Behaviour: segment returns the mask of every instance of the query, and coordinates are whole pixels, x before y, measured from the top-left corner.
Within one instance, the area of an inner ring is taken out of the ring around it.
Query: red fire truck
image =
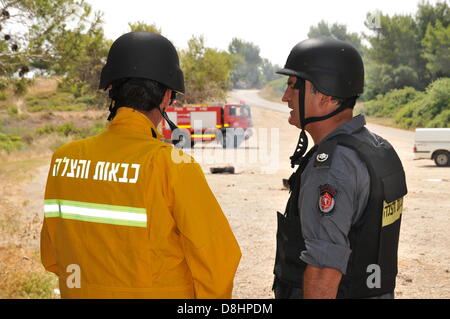
[[[172,106],[167,108],[166,112],[170,120],[174,122],[180,130],[175,133],[175,138],[183,137],[183,147],[193,147],[196,142],[201,141],[216,141],[224,147],[239,147],[242,141],[248,139],[252,134],[251,127],[253,126],[251,116],[250,106],[243,101],[239,103],[225,104],[186,104],[182,106]],[[174,138],[167,122],[163,119],[162,128],[163,137],[169,140]]]

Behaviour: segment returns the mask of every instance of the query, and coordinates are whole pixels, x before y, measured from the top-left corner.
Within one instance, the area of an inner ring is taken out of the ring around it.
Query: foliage
[[[93,125],[88,127],[82,127],[84,128],[77,127],[71,122],[65,123],[61,125],[55,126],[48,124],[36,130],[35,134],[39,136],[44,135],[55,133],[60,136],[69,137],[67,136],[72,136],[78,139],[86,138],[92,136],[99,134],[103,132],[105,128],[105,124],[102,120],[102,122],[97,122]]]
[[[367,115],[395,119],[395,123],[401,127],[407,128],[422,127],[450,127],[450,78],[442,78],[433,82],[426,88],[425,92],[421,92],[409,87],[393,90],[384,95],[380,95],[372,101],[366,102],[363,107],[364,111]]]
[[[18,114],[18,108],[15,106],[10,106],[9,108],[8,106],[7,113],[8,114],[11,116],[14,116]]]
[[[55,298],[54,290],[57,286],[57,277],[53,274],[46,272],[39,272],[31,272],[23,275],[20,281],[20,297],[28,299],[39,299],[43,298],[46,299]]]
[[[9,17],[2,15],[0,19],[0,24],[2,31],[5,35],[0,41],[0,80],[6,80],[15,87],[14,95],[24,95],[31,81],[23,77],[32,70],[34,74],[47,76],[52,75],[59,75],[61,80],[59,87],[77,97],[87,94],[96,97],[96,102],[91,105],[100,105],[103,95],[97,91],[99,77],[101,69],[104,64],[111,41],[106,40],[103,33],[101,13],[92,12],[91,6],[84,0],[5,0],[0,3],[0,11],[9,13]],[[24,28],[17,29],[16,25],[22,25]]]
[[[159,28],[155,25],[157,24],[146,24],[146,23],[142,21],[138,21],[136,22],[132,22],[128,23],[129,27],[130,27],[130,31],[142,31],[151,32],[159,34],[162,34],[161,28]]]
[[[423,57],[427,60],[426,67],[433,77],[450,77],[450,24],[444,27],[441,21],[437,21],[435,25],[429,24],[425,36],[422,41],[423,49]]]
[[[36,112],[45,110],[54,111],[78,111],[85,110],[89,105],[95,101],[95,98],[87,96],[83,96],[79,98],[75,98],[71,93],[65,92],[61,92],[58,91],[26,97],[25,99],[28,111],[32,112]]]
[[[264,98],[273,101],[280,102],[286,88],[287,79],[284,77],[269,81],[260,92],[260,95]]]
[[[420,3],[415,15],[396,15],[390,16],[379,13],[379,24],[371,23],[370,19],[375,14],[367,13],[366,27],[372,32],[368,35],[364,34],[365,39],[369,42],[370,46],[364,50],[365,54],[366,76],[365,92],[363,98],[367,100],[375,98],[379,94],[384,94],[393,89],[400,89],[407,86],[422,90],[430,83],[438,78],[449,74],[449,39],[450,9],[446,1],[438,2],[434,5],[424,2]]]
[[[8,153],[10,153],[15,150],[21,149],[25,144],[21,141],[21,137],[17,136],[13,136],[2,133],[0,133],[0,151],[5,151]]]
[[[261,58],[259,54],[260,50],[258,46],[250,42],[247,42],[234,37],[228,47],[228,51],[232,56],[234,64],[233,71],[231,75],[231,80],[233,84],[233,88],[243,89],[256,88],[260,88],[267,82],[280,77],[274,72],[281,67],[276,65],[272,65],[268,59]]]
[[[233,88],[257,88],[261,87],[262,75],[259,71],[259,67],[262,62],[262,59],[259,54],[260,50],[259,47],[250,42],[246,42],[237,38],[233,38],[228,49],[234,60],[235,66],[232,75]]]
[[[428,127],[437,128],[443,128],[450,127],[450,110],[445,110],[437,116],[435,118],[428,122]]]
[[[203,36],[197,37],[193,36],[188,42],[188,49],[180,52],[181,67],[184,73],[185,79],[186,94],[182,98],[182,102],[189,103],[193,103],[210,102],[216,100],[223,101],[226,97],[227,91],[230,87],[230,75],[232,68],[232,59],[228,53],[214,49],[205,47]]]
[[[65,32],[65,35],[61,42],[56,43],[57,49],[63,52],[69,52],[69,54],[65,54],[53,68],[57,74],[64,75],[59,87],[64,90],[71,93],[76,97],[80,97],[86,95],[96,95],[99,102],[95,104],[100,104],[103,94],[98,92],[98,87],[101,70],[106,62],[106,58],[111,42],[105,40],[102,29],[98,28],[81,35],[78,32],[70,31]]]
[[[283,78],[285,78],[280,75],[276,73],[276,72],[282,68],[278,65],[273,65],[268,59],[264,58],[263,57],[262,62],[260,68],[262,75],[263,82],[261,83],[263,84],[278,79]]]
[[[363,52],[363,46],[361,40],[361,36],[357,33],[349,33],[347,30],[347,26],[342,24],[334,23],[330,25],[326,21],[322,20],[315,26],[311,26],[308,33],[308,38],[325,37],[330,37],[347,42],[351,44],[362,54]]]

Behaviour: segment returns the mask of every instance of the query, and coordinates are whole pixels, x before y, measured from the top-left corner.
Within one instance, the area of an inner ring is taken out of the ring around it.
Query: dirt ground
[[[274,298],[271,289],[275,251],[276,211],[283,211],[289,195],[282,185],[282,178],[287,178],[291,173],[289,159],[298,137],[298,129],[287,125],[287,106],[261,100],[254,91],[234,91],[230,97],[230,101],[246,100],[252,108],[255,135],[237,150],[224,150],[215,143],[196,145],[192,153],[201,164],[210,186],[222,207],[239,242],[243,255],[235,280],[233,298]],[[405,200],[399,250],[399,270],[396,293],[396,298],[450,298],[450,236],[448,232],[450,224],[450,168],[437,168],[431,160],[414,161],[412,151],[414,136],[413,132],[368,124],[369,129],[389,140],[397,150],[405,168],[409,192]],[[20,173],[20,180],[16,181],[18,166],[8,173],[8,168],[4,169],[0,186],[3,195],[0,199],[1,210],[19,209],[28,227],[17,227],[21,230],[16,239],[0,237],[0,266],[6,266],[10,261],[2,251],[16,251],[11,258],[37,251],[39,243],[39,232],[43,215],[41,207],[50,154],[42,154],[39,160],[24,163],[30,167],[30,172]],[[236,175],[211,174],[208,168],[225,164],[235,165]],[[267,150],[264,137],[265,131],[274,140]],[[11,244],[16,240],[27,243],[15,247]],[[24,257],[24,262],[30,261]]]

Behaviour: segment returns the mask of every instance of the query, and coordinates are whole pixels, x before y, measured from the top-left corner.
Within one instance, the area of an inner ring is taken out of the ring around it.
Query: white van
[[[450,166],[450,128],[416,128],[415,135],[415,140],[414,149],[415,159],[433,159],[437,166]]]

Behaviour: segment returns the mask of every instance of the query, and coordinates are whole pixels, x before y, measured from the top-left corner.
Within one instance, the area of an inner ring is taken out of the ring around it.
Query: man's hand
[[[338,289],[342,274],[341,272],[335,269],[331,268],[321,268],[310,265],[307,265],[304,274],[304,299],[335,299],[337,294]]]

